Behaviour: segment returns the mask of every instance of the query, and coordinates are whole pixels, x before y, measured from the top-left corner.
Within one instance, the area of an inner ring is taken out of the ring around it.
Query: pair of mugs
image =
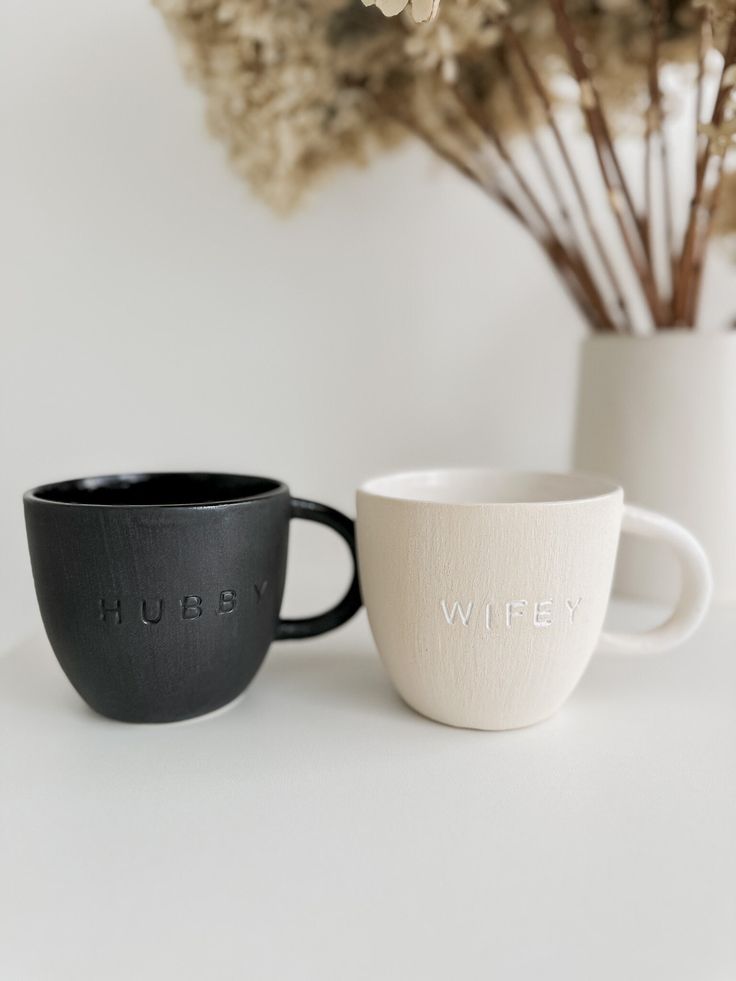
[[[357,524],[328,506],[292,497],[285,483],[261,477],[199,473],[122,475],[69,481],[36,488],[24,496],[27,531],[36,591],[46,632],[63,670],[84,700],[102,715],[129,722],[173,722],[211,712],[239,696],[256,674],[273,640],[313,637],[345,623],[365,603],[375,641],[392,681],[405,701],[423,715],[451,725],[493,730],[527,726],[551,716],[572,693],[598,643],[615,652],[653,652],[673,646],[688,637],[705,615],[712,587],[707,559],[697,541],[673,520],[624,504],[622,488],[604,479],[575,474],[510,473],[477,469],[405,473],[371,480],[357,491]],[[644,634],[602,634],[621,531],[670,544],[682,568],[682,593],[668,622]],[[331,611],[306,619],[281,619],[280,610],[286,572],[289,522],[293,517],[323,523],[346,539],[356,570],[347,593]]]

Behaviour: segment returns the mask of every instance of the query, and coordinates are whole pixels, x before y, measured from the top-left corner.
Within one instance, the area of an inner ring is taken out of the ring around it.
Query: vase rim
[[[705,340],[719,340],[736,338],[736,330],[717,329],[661,328],[649,334],[597,333],[588,336],[583,339],[583,343],[605,344],[612,343],[631,342],[640,343],[685,342],[696,341],[701,343]]]

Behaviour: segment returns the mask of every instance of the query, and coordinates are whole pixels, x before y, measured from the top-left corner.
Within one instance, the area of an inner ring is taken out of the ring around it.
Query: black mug
[[[347,593],[331,611],[308,619],[284,620],[279,615],[285,581],[290,518],[300,518],[326,524],[345,538],[355,563],[354,524],[348,517],[324,505],[291,497],[285,483],[261,477],[200,473],[164,473],[106,476],[45,485],[24,494],[25,518],[36,593],[48,639],[67,677],[84,700],[100,714],[126,722],[173,722],[208,713],[230,702],[245,689],[258,670],[273,639],[308,638],[336,628],[355,614],[361,603],[356,571]]]

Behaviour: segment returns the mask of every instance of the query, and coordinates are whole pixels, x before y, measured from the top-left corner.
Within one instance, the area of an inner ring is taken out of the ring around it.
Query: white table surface
[[[595,656],[578,690],[557,718],[535,728],[500,734],[455,730],[427,721],[410,711],[392,691],[371,642],[364,614],[331,637],[275,646],[255,683],[232,708],[199,722],[165,727],[136,727],[105,721],[88,710],[69,687],[41,635],[0,655],[0,978],[4,981],[143,981],[168,978],[264,981],[429,981],[433,980],[728,981],[736,978],[736,611],[714,611],[697,637],[676,652],[650,659]],[[618,619],[638,615],[627,607]]]

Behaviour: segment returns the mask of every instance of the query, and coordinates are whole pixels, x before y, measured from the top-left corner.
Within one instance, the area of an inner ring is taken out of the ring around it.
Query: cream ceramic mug
[[[623,489],[605,479],[578,474],[519,473],[474,469],[405,473],[369,480],[357,493],[357,540],[361,588],[375,642],[394,685],[407,703],[423,715],[451,725],[497,731],[529,725],[550,717],[571,695],[597,646],[613,652],[644,653],[661,651],[684,641],[704,618],[713,588],[705,551],[688,531],[668,518],[624,503]],[[618,543],[622,533],[668,543],[680,565],[682,588],[674,613],[661,626],[641,634],[601,634],[610,595]]]

